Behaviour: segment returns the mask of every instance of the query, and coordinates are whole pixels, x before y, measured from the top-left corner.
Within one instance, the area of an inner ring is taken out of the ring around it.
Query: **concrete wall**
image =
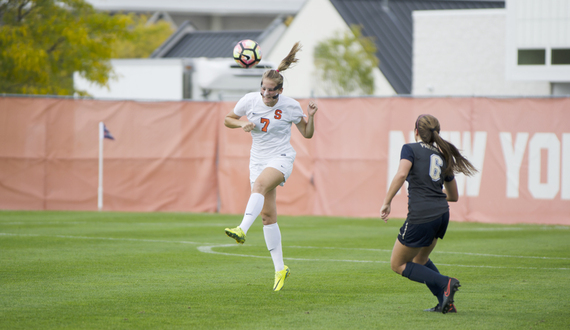
[[[511,81],[507,80],[505,71],[506,27],[506,10],[500,9],[473,10],[417,11],[413,13],[414,27],[413,82],[412,92],[415,95],[506,95],[511,96],[534,95],[549,95],[551,90],[549,82],[535,82]]]
[[[561,83],[570,83],[570,65],[552,64],[552,49],[570,49],[570,0],[550,0],[546,1],[528,0],[506,0],[507,18],[507,43],[506,64],[507,78],[512,80],[527,81],[543,81]],[[518,65],[518,49],[537,49],[544,50],[545,58],[545,63],[538,65]]]
[[[183,59],[113,59],[111,64],[116,75],[115,79],[109,79],[109,88],[101,87],[92,83],[75,73],[74,78],[75,87],[80,90],[85,90],[92,96],[96,98],[121,99],[134,99],[143,100],[147,99],[156,100],[182,100],[183,96]]]

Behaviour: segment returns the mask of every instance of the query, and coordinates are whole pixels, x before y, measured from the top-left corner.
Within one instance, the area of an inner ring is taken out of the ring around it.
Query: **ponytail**
[[[463,156],[462,156],[458,149],[451,143],[441,138],[440,134],[440,125],[438,120],[433,115],[423,114],[418,117],[415,126],[421,139],[423,142],[431,145],[435,144],[444,156],[447,166],[443,171],[443,175],[448,176],[455,173],[462,173],[470,177],[479,171]]]
[[[280,72],[282,72],[290,68],[292,64],[293,64],[299,61],[296,57],[296,53],[300,51],[302,47],[301,42],[296,42],[293,46],[288,55],[281,61],[276,70],[269,70],[265,71],[262,77],[262,81],[267,78],[273,80],[276,84],[278,89],[283,88],[283,77]]]

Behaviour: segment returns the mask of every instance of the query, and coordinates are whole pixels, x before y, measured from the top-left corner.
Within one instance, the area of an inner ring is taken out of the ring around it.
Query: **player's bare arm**
[[[452,179],[454,180],[448,182],[444,182],[444,188],[446,188],[442,191],[447,195],[446,200],[449,202],[457,202],[459,197],[458,192],[457,185],[455,179]]]
[[[318,108],[315,102],[311,101],[310,101],[308,106],[307,109],[308,114],[308,118],[307,120],[303,119],[297,124],[296,125],[298,129],[305,138],[312,138],[312,137],[314,133],[314,116],[317,112]]]
[[[385,199],[380,211],[382,219],[386,222],[391,211],[391,203],[394,197],[398,191],[404,183],[407,177],[412,166],[412,164],[409,160],[405,159],[401,159],[397,172],[392,181]]]
[[[242,128],[245,132],[249,132],[253,130],[255,128],[255,124],[248,121],[242,120],[240,119],[241,117],[235,114],[232,109],[226,116],[224,120],[224,125],[229,128]]]

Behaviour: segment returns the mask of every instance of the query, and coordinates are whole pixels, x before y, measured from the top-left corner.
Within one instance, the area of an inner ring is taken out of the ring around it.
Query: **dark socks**
[[[426,284],[432,293],[437,297],[441,304],[441,295],[448,282],[448,277],[441,275],[438,271],[434,264],[430,260],[425,266],[411,262],[407,263],[402,275],[403,276],[409,279],[417,282]]]
[[[424,266],[438,273],[439,273],[439,271],[437,267],[435,265],[431,260],[430,258],[427,263]]]
[[[432,286],[426,284],[432,293],[433,295],[437,297],[440,304],[441,304],[443,299],[442,290],[440,290],[440,288]],[[424,266],[438,273],[439,273],[439,271],[433,262],[432,262],[430,258],[427,263]]]

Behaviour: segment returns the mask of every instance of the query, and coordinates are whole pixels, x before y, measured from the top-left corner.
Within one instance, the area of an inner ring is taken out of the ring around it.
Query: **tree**
[[[118,40],[131,37],[127,27],[133,22],[127,15],[112,15],[96,12],[92,6],[83,0],[0,0],[0,93],[73,95],[77,93],[82,96],[87,93],[75,90],[73,83],[73,73],[77,72],[88,80],[105,87],[111,73],[110,59],[112,54],[112,45]]]
[[[129,28],[132,35],[130,39],[117,40],[113,48],[113,58],[146,58],[150,56],[154,50],[158,48],[174,31],[170,24],[165,21],[160,21],[150,24],[148,22],[148,17],[144,15],[137,16],[133,14],[129,14],[130,17],[133,23]]]
[[[374,93],[374,84],[373,69],[378,66],[379,62],[375,55],[376,51],[376,47],[371,37],[363,37],[360,26],[351,26],[351,32],[339,33],[334,37],[323,41],[319,43],[315,46],[314,57],[314,61],[321,87],[327,95],[369,95]]]

